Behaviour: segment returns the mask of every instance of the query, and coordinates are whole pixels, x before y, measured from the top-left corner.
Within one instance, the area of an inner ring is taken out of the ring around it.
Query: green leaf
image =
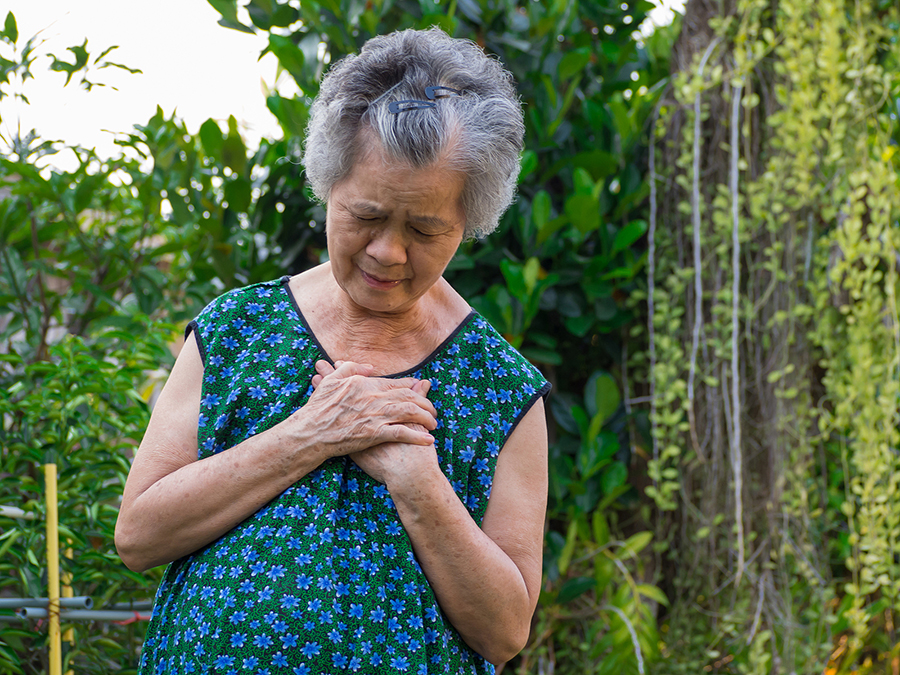
[[[67,73],[66,81],[64,86],[68,85],[73,75],[86,66],[89,56],[86,47],[88,42],[86,38],[82,45],[69,47],[66,49],[74,54],[75,58],[74,63],[70,63],[60,60],[54,56],[50,69],[57,72],[63,72]]]
[[[647,232],[647,223],[642,220],[635,220],[630,222],[618,231],[614,239],[612,250],[612,255],[628,248]]]
[[[3,267],[5,284],[14,295],[19,302],[28,302],[27,285],[28,277],[24,263],[19,253],[14,247],[4,245],[2,257],[4,263]]]
[[[288,27],[299,19],[300,13],[297,9],[287,4],[281,4],[272,14],[270,20],[272,26],[284,28]]]
[[[243,175],[245,170],[247,159],[247,152],[241,136],[238,130],[236,118],[233,115],[228,118],[228,134],[223,143],[222,161],[228,167],[237,174]]]
[[[590,195],[576,194],[567,199],[565,205],[565,212],[570,221],[582,234],[586,235],[600,227],[601,221],[598,201]]]
[[[242,24],[238,18],[237,13],[237,0],[208,0],[209,4],[215,8],[223,18],[217,23],[225,27],[251,34],[257,33],[254,28]]]
[[[628,473],[627,469],[622,462],[614,462],[608,465],[601,476],[600,483],[604,494],[609,494],[624,485],[627,479]]]
[[[273,11],[272,0],[252,0],[245,6],[253,24],[257,27],[263,30],[269,30],[272,26],[272,13]]]
[[[235,211],[242,212],[246,212],[250,207],[252,200],[252,191],[250,182],[241,176],[235,179],[227,182],[224,187],[224,196],[230,208]]]
[[[592,439],[588,439],[581,446],[577,459],[578,468],[581,474],[581,480],[586,480],[594,476],[601,469],[610,463],[610,458],[618,450],[619,446],[617,439],[612,434],[602,434]]]
[[[18,38],[18,30],[16,20],[14,14],[10,10],[5,19],[3,37],[7,39],[13,44],[17,42]]]
[[[521,166],[518,181],[521,184],[523,180],[533,173],[537,167],[538,163],[537,154],[532,150],[527,150],[522,153]]]
[[[644,531],[635,534],[628,538],[624,543],[624,548],[628,550],[630,553],[635,555],[641,552],[652,541],[653,535],[651,531]]]
[[[570,51],[564,56],[559,65],[559,74],[560,80],[568,80],[573,76],[580,73],[589,62],[591,58],[591,47],[582,47],[577,49]]]
[[[669,601],[665,594],[657,587],[650,584],[637,584],[635,587],[639,594],[650,599],[655,601],[664,606],[669,606]]]
[[[532,220],[539,232],[544,230],[550,218],[551,208],[551,201],[549,193],[544,190],[540,190],[535,195],[532,201]]]
[[[217,162],[221,162],[223,149],[223,135],[221,129],[216,121],[210,118],[205,121],[201,126],[199,130],[199,134],[202,146],[207,155]]]
[[[511,295],[523,303],[527,299],[528,291],[523,266],[509,259],[505,259],[500,262],[501,271]]]
[[[571,520],[569,524],[565,545],[562,550],[558,561],[558,567],[561,574],[565,574],[571,561],[575,546],[577,541],[578,525],[576,520]]]
[[[593,326],[594,325],[595,317],[589,314],[585,314],[574,317],[564,317],[564,323],[567,330],[571,333],[579,337],[584,337]]]
[[[303,137],[309,115],[309,107],[300,99],[285,98],[275,94],[267,98],[266,103],[269,110],[274,114],[286,135],[298,137]]]
[[[594,543],[599,546],[603,546],[609,541],[610,537],[608,522],[600,509],[594,512],[592,519],[592,531],[594,539]]]
[[[599,418],[605,423],[617,410],[621,401],[618,385],[611,374],[598,370],[593,373],[585,386],[585,391],[584,395],[587,411],[590,416]]]
[[[556,601],[561,604],[567,603],[573,600],[596,587],[596,582],[594,578],[590,577],[579,577],[567,580],[561,587]]]
[[[303,51],[289,38],[274,34],[270,34],[269,39],[269,50],[274,53],[278,60],[280,65],[291,75],[297,84],[302,86],[305,79],[304,71],[305,61],[305,57]]]

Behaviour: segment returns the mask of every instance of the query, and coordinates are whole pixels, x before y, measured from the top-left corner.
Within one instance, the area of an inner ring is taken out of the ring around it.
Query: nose
[[[407,263],[407,244],[405,234],[394,226],[388,225],[374,231],[371,239],[366,247],[366,253],[375,260],[384,268]]]

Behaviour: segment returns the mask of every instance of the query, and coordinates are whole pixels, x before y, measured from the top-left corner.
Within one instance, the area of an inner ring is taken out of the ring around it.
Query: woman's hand
[[[351,457],[358,466],[370,476],[381,483],[390,485],[403,478],[413,478],[430,469],[438,469],[437,456],[432,436],[428,435],[431,440],[428,444],[419,443],[402,440],[377,444],[363,450],[351,453]],[[353,370],[361,375],[369,367],[347,362],[337,361],[334,366],[325,361],[317,361],[316,366],[317,373],[312,379],[312,383],[317,392],[327,377]],[[406,387],[429,403],[430,410],[435,410],[426,397],[430,387],[430,381],[407,378],[400,380],[387,380],[387,382],[400,383],[402,387]],[[428,434],[428,428],[417,422],[409,422],[405,425],[411,432],[419,434]],[[435,423],[430,429],[437,427]],[[382,378],[372,378],[377,381]]]
[[[397,380],[370,377],[371,367],[353,363],[341,364],[337,371],[328,366],[316,380],[316,389],[307,403],[289,418],[225,451],[198,462],[197,433],[204,368],[195,335],[192,331],[159,398],[126,483],[116,531],[116,544],[124,562],[132,569],[142,571],[189,554],[221,536],[330,457],[352,453],[387,442],[401,442],[404,448],[430,448],[434,441],[427,429],[436,429],[435,410],[413,378]]]
[[[315,437],[328,457],[354,453],[387,443],[432,447],[435,439],[427,432],[436,428],[436,410],[426,396],[431,383],[413,378],[392,379],[372,377],[372,366],[350,362],[337,362],[333,368],[327,361],[317,361],[316,366],[317,373],[313,378],[314,393],[303,407],[294,414],[302,424],[315,426]]]

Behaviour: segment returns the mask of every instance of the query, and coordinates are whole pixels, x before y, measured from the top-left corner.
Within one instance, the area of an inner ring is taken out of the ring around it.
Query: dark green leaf
[[[609,494],[624,485],[628,476],[628,471],[624,464],[620,462],[614,462],[606,468],[601,476],[601,487],[604,494]]]
[[[582,234],[586,235],[600,227],[601,221],[599,207],[597,200],[590,195],[577,194],[568,198],[565,203],[565,212],[570,221]]]
[[[305,80],[304,68],[305,62],[304,52],[288,38],[278,35],[269,35],[269,50],[274,53],[280,64],[294,79],[301,87]]]
[[[18,39],[18,30],[16,20],[14,15],[11,10],[5,18],[3,35],[1,36],[7,39],[12,43],[16,43]]]
[[[591,48],[584,47],[568,52],[562,59],[559,66],[559,76],[561,80],[567,80],[577,74],[581,73],[590,60],[591,56]]]
[[[593,373],[585,386],[585,392],[584,396],[588,414],[592,417],[598,416],[605,421],[618,409],[621,399],[618,385],[613,377],[608,373],[598,370]]]
[[[591,577],[579,577],[567,580],[562,586],[557,597],[557,602],[561,604],[567,603],[577,598],[583,594],[595,588],[597,582]]]

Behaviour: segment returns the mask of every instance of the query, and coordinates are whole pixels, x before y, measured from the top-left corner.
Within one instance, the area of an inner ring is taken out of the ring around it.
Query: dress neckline
[[[397,378],[409,376],[427,365],[456,338],[463,329],[474,319],[477,313],[471,307],[469,312],[454,330],[443,340],[437,346],[432,352],[415,366],[396,373],[377,376],[385,378]],[[281,286],[283,291],[287,296],[300,324],[309,335],[324,359],[334,366],[334,361],[321,344],[302,312],[289,285],[290,275],[284,275],[281,280]]]

